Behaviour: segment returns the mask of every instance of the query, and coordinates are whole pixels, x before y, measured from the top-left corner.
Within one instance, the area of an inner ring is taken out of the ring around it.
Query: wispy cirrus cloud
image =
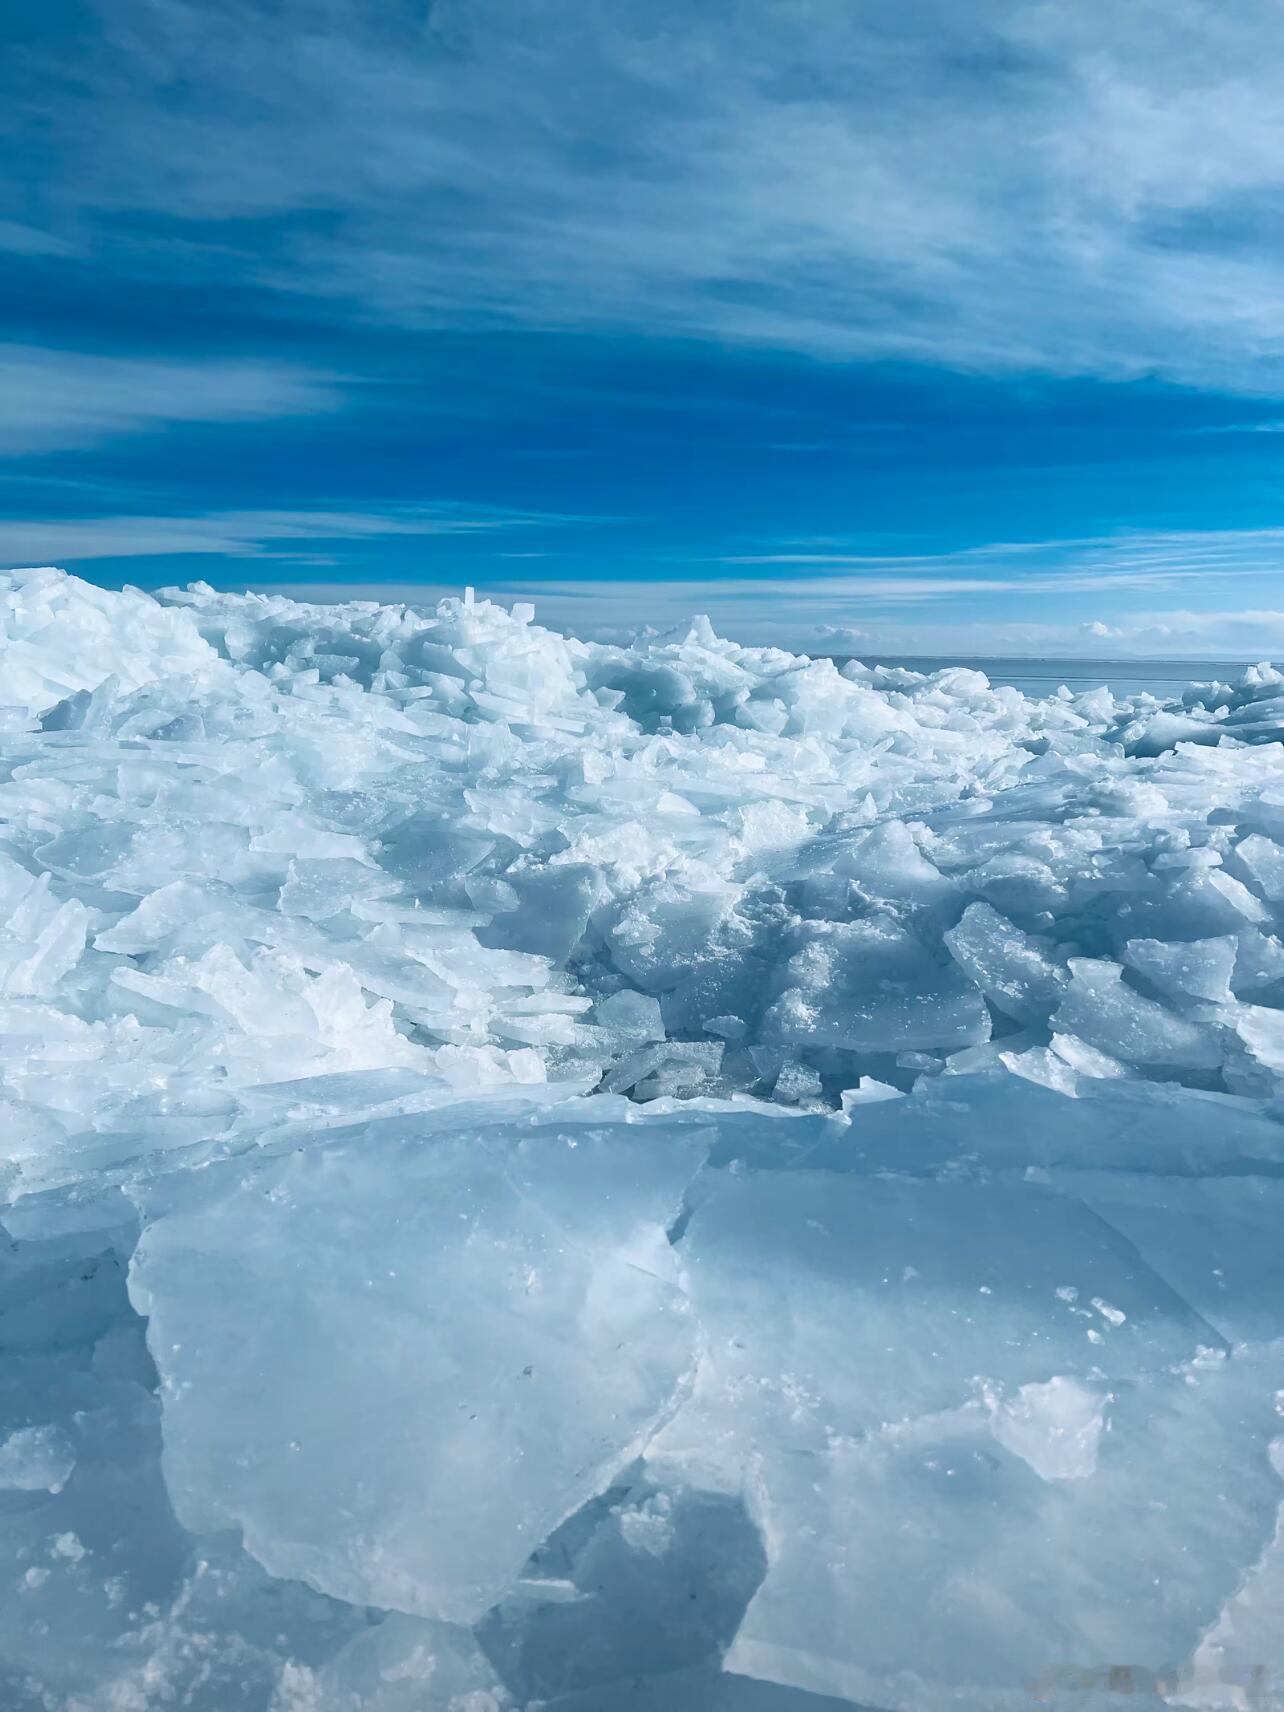
[[[64,239],[59,238],[44,230],[16,221],[0,219],[0,253],[22,256],[65,256],[73,253],[73,246]]]
[[[1261,604],[1233,605],[1249,591],[1272,593],[1284,562],[1284,529],[1173,533],[1032,545],[1000,542],[947,554],[850,558],[805,572],[763,554],[742,573],[703,578],[694,559],[680,576],[673,565],[650,578],[578,579],[543,571],[526,583],[515,577],[511,565],[469,573],[492,599],[534,601],[542,621],[589,636],[633,635],[641,625],[680,626],[702,611],[737,641],[774,642],[806,650],[858,652],[864,646],[905,654],[1064,653],[1076,655],[1186,655],[1249,659],[1284,650],[1284,614]],[[460,591],[454,582],[388,579],[351,583],[296,580],[275,586],[309,601],[364,597],[418,605]],[[1175,603],[1207,598],[1208,612]],[[1171,593],[1171,611],[1146,604]],[[1107,617],[1083,618],[1096,605]]]
[[[311,414],[336,407],[340,396],[331,379],[280,363],[249,360],[197,361],[99,355],[54,348],[0,344],[0,454],[8,457],[93,446],[115,436],[186,423],[230,423]]]
[[[0,562],[10,567],[38,562],[61,564],[124,558],[161,558],[191,555],[315,563],[330,563],[324,549],[337,544],[371,543],[407,537],[495,536],[543,528],[573,526],[587,519],[559,514],[430,503],[330,510],[302,509],[226,510],[190,515],[121,514],[65,519],[0,519]]]
[[[842,357],[904,357],[971,368],[1117,376],[1150,372],[1253,391],[1279,385],[1284,361],[1284,255],[1277,238],[1284,165],[1284,88],[1264,47],[1279,25],[1272,0],[1140,0],[1055,7],[1018,0],[906,0],[853,7],[842,0],[752,0],[733,6],[544,0],[517,9],[498,0],[449,0],[432,8],[252,0],[119,0],[68,67],[58,53],[24,57],[4,123],[49,160],[49,233],[98,247],[122,270],[200,256],[209,276],[327,302],[361,316],[413,325],[608,328],[766,345]]]
[[[880,573],[894,573],[893,589],[936,580],[951,588],[1000,588],[1024,592],[1085,592],[1154,586],[1166,587],[1223,575],[1275,577],[1284,574],[1284,527],[1191,531],[1132,531],[1103,536],[1022,542],[994,542],[940,552],[885,554],[814,550],[810,543],[798,550],[789,543],[776,544],[774,550],[724,555],[719,562],[758,575],[790,573],[793,588],[807,577],[850,578],[864,588],[874,587]]]

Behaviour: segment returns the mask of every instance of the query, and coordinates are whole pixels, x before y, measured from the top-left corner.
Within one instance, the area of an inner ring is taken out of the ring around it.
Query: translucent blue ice
[[[111,593],[48,569],[0,576],[0,1703],[16,1712],[644,1712],[991,1712],[1033,1704],[1238,1707],[1284,1700],[1284,744],[1284,680],[1268,666],[1162,703],[1099,692],[1031,700],[962,669],[918,675],[735,646],[705,623],[627,647],[576,641],[488,603],[314,606],[207,590]]]

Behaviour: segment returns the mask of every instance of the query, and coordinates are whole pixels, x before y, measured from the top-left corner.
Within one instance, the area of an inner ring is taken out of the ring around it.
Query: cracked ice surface
[[[841,1706],[935,1712],[1054,1705],[1284,1705],[1284,1106],[1284,680],[1268,666],[1166,703],[1097,693],[1032,701],[961,669],[925,676],[736,647],[706,626],[620,648],[563,638],[491,605],[317,607],[195,588],[152,598],[38,570],[0,577],[0,1703],[19,1712],[515,1712],[830,1712]]]

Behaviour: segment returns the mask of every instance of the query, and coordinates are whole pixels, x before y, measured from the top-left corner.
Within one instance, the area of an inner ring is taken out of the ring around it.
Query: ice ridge
[[[1268,665],[1167,701],[1097,692],[1033,700],[962,668],[922,674],[737,646],[704,621],[626,646],[576,640],[493,603],[307,605],[271,595],[102,590],[52,569],[0,574],[0,1584],[0,1703],[27,1709],[294,1712],[698,1712],[980,1711],[1129,1692],[1177,1707],[1284,1703],[1284,1650],[1265,1608],[1284,1574],[1279,1475],[1284,1399],[1284,677]]]

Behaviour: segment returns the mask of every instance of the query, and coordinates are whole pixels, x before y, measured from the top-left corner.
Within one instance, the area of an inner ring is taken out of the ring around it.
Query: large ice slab
[[[335,1145],[135,1190],[148,1221],[132,1261],[131,1290],[161,1376],[167,1485],[181,1521],[196,1533],[239,1527],[250,1552],[269,1570],[349,1601],[459,1622],[476,1621],[507,1589],[535,1545],[611,1479],[676,1407],[694,1365],[695,1331],[666,1232],[704,1155],[699,1131],[646,1132],[628,1124],[586,1127],[573,1112],[562,1125],[371,1125]]]
[[[1159,1672],[1190,1655],[1272,1533],[1281,1490],[1267,1450],[1278,1425],[1270,1363],[1236,1350],[1091,1205],[1036,1184],[854,1176],[804,1170],[727,1177],[697,1208],[684,1242],[693,1303],[709,1342],[694,1399],[652,1449],[660,1472],[749,1490],[768,1546],[768,1570],[727,1658],[734,1670],[875,1705],[953,1706],[956,1692],[1018,1694],[1040,1676],[1107,1660]],[[1203,1266],[1225,1255],[1203,1237]],[[1161,1595],[1150,1566],[1166,1565]]]

